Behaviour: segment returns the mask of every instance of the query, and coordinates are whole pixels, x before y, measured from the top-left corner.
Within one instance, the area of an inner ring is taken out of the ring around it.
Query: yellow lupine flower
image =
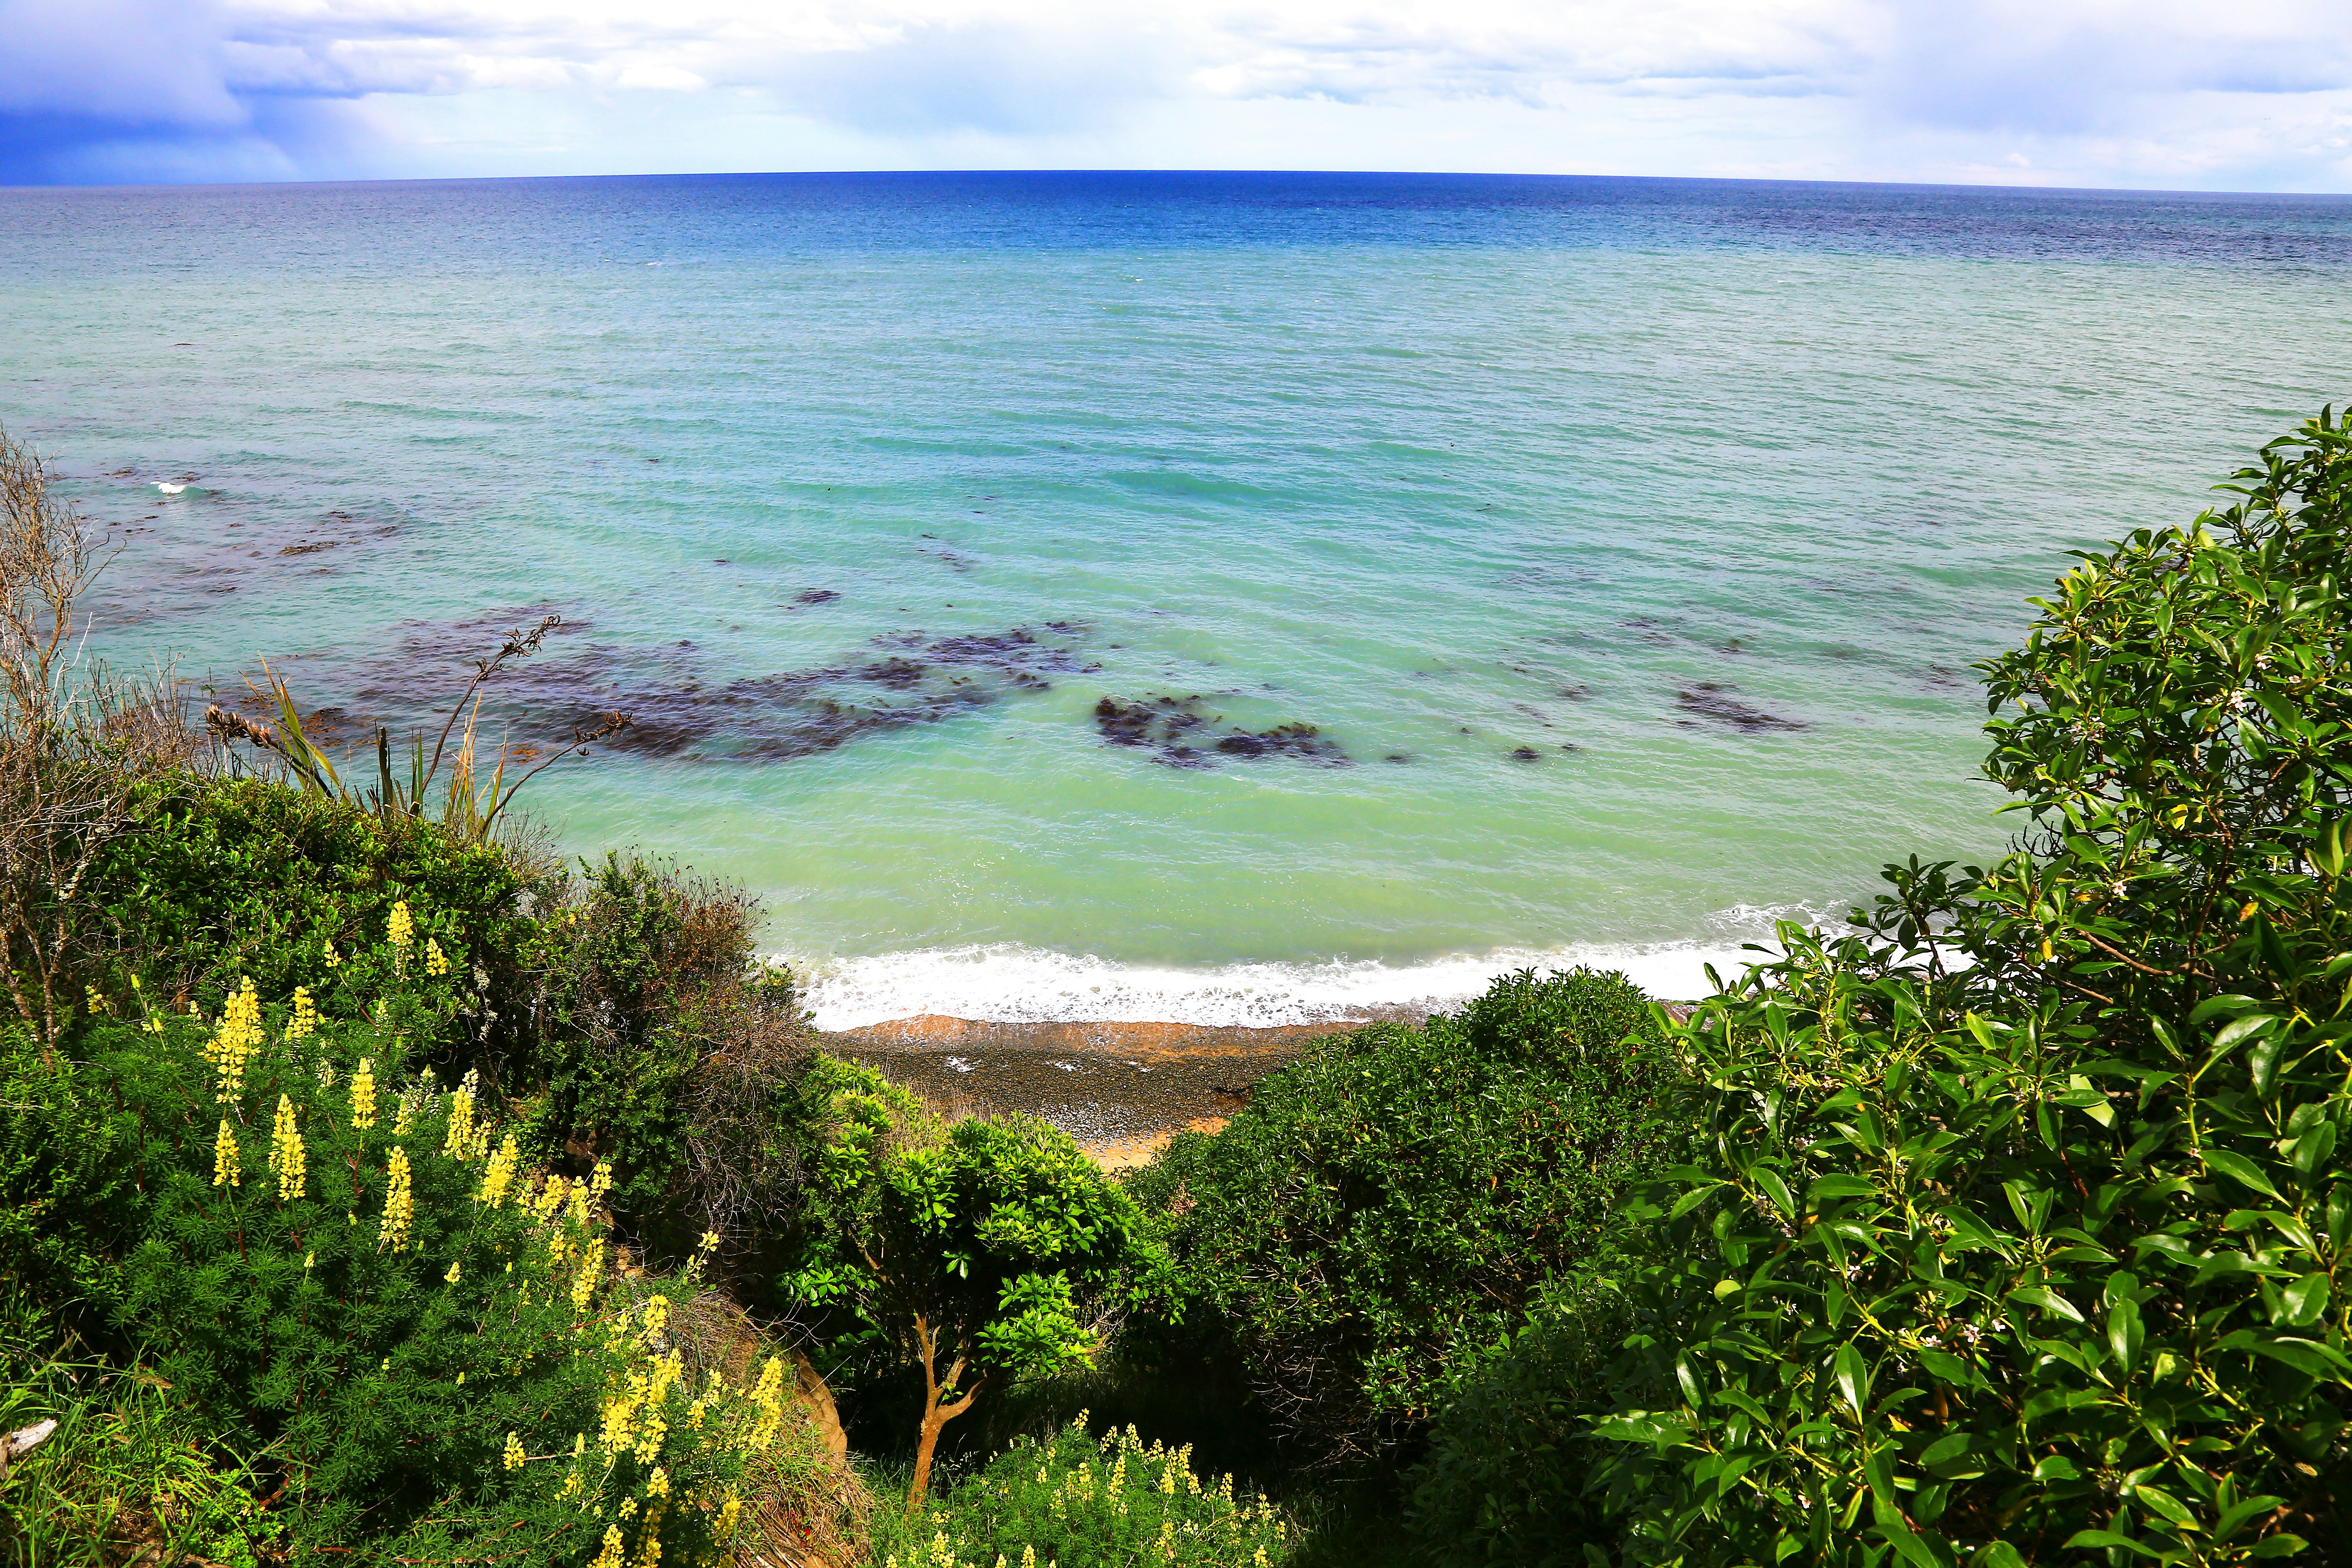
[[[648,1479],[646,1489],[649,1496],[667,1497],[670,1494],[671,1488],[665,1468],[656,1467]]]
[[[635,1447],[635,1458],[640,1464],[650,1464],[657,1455],[667,1434],[667,1423],[656,1408],[647,1407],[638,1426],[638,1436]]]
[[[414,1202],[410,1163],[404,1147],[396,1145],[391,1152],[388,1169],[390,1180],[380,1231],[378,1251],[388,1246],[395,1253],[406,1250],[414,1213]]]
[[[376,1089],[372,1067],[372,1058],[362,1058],[358,1064],[352,1084],[352,1128],[362,1131],[372,1129],[375,1123]]]
[[[643,1340],[647,1349],[651,1350],[665,1331],[669,1310],[669,1303],[667,1298],[656,1294],[646,1304]]]
[[[751,1396],[761,1412],[749,1438],[749,1447],[763,1451],[772,1444],[782,1425],[782,1368],[780,1357],[772,1356],[765,1364]]]
[[[662,1549],[657,1531],[658,1519],[650,1512],[642,1535],[638,1568],[657,1568]]]
[[[474,1139],[474,1086],[478,1080],[474,1073],[469,1071],[467,1078],[452,1094],[443,1152],[445,1156],[462,1159],[468,1156]]]
[[[215,1170],[213,1185],[241,1186],[241,1165],[238,1147],[228,1120],[224,1117],[220,1121],[215,1142]]]
[[[461,1274],[461,1264],[454,1260],[445,1275],[445,1282],[453,1285],[459,1281]],[[463,1373],[458,1375],[462,1382]]]
[[[593,1197],[600,1201],[609,1193],[614,1184],[610,1160],[600,1160],[593,1171],[590,1184],[590,1191]]]
[[[445,976],[449,973],[450,965],[436,940],[428,938],[426,945],[426,972],[430,976]]]
[[[414,941],[414,923],[405,900],[396,900],[391,912],[389,923],[389,940],[404,955]]]
[[[604,1539],[602,1550],[592,1564],[592,1568],[624,1568],[625,1542],[619,1526],[609,1526]]]
[[[294,1108],[289,1096],[281,1093],[275,1117],[268,1166],[278,1178],[279,1199],[285,1201],[304,1196],[306,1188],[306,1168],[304,1144],[297,1126]]]
[[[503,1457],[504,1468],[509,1471],[522,1468],[527,1460],[527,1456],[516,1432],[510,1430],[507,1436]]]
[[[519,1143],[515,1133],[509,1132],[505,1137],[498,1152],[490,1160],[478,1197],[479,1201],[493,1208],[500,1207],[510,1185],[519,1159]]]
[[[616,1455],[634,1447],[635,1439],[635,1401],[631,1392],[625,1392],[604,1401],[602,1413],[602,1431],[600,1435],[600,1446],[609,1454]]]
[[[331,938],[324,943],[324,962],[331,970],[339,967],[341,960],[331,940]]]
[[[722,1541],[729,1539],[737,1528],[740,1511],[740,1499],[730,1492],[723,1502],[719,1513],[716,1524],[716,1532]]]
[[[297,985],[292,997],[292,1015],[287,1028],[286,1038],[290,1042],[307,1038],[316,1031],[316,1007],[306,986]]]
[[[585,1183],[573,1183],[571,1187],[569,1197],[569,1210],[571,1221],[577,1226],[584,1226],[588,1224],[590,1194],[588,1186]]]
[[[227,1103],[240,1093],[246,1067],[262,1040],[259,1020],[259,1003],[250,977],[244,978],[240,990],[229,997],[220,1027],[205,1049],[205,1058],[217,1076],[216,1103]]]
[[[600,1238],[591,1242],[583,1251],[582,1267],[572,1288],[572,1300],[576,1309],[584,1309],[592,1297],[602,1269],[604,1242]]]

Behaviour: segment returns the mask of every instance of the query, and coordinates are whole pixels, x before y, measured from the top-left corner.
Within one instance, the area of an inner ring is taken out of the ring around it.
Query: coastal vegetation
[[[1987,868],[1904,860],[1845,932],[1783,928],[1776,952],[1710,996],[1668,1007],[1609,973],[1510,974],[1458,1013],[1333,1037],[1263,1082],[1232,1122],[1116,1181],[1042,1121],[946,1115],[878,1073],[817,1049],[790,972],[760,960],[750,900],[642,854],[562,864],[512,812],[497,763],[479,779],[461,688],[439,742],[376,741],[374,784],[348,786],[275,682],[262,714],[192,715],[169,680],[126,681],[72,655],[71,608],[103,557],[21,447],[1,450],[0,627],[9,700],[0,740],[0,916],[10,988],[0,1038],[0,1562],[868,1563],[899,1568],[1366,1563],[1911,1568],[2347,1563],[2352,1490],[2352,617],[2340,582],[2352,534],[2352,434],[2329,412],[2266,447],[2218,510],[2082,556],[1985,679],[1992,778],[2012,797],[2014,851]],[[527,631],[482,663],[485,683],[533,657]]]

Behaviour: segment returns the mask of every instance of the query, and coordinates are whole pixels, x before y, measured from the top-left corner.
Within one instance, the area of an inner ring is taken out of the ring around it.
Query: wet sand
[[[873,1066],[953,1115],[1021,1111],[1039,1116],[1069,1132],[1108,1168],[1144,1164],[1178,1131],[1192,1126],[1212,1131],[1244,1105],[1258,1080],[1299,1055],[1312,1040],[1361,1026],[1369,1018],[1273,1027],[1211,1026],[1174,1023],[991,1023],[939,1016],[924,1016],[819,1035],[823,1047]]]

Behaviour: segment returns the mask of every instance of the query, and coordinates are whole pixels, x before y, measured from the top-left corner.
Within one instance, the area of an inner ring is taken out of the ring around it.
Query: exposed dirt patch
[[[1068,1132],[1107,1165],[1146,1163],[1160,1145],[1185,1127],[1218,1125],[1244,1106],[1260,1079],[1297,1058],[1317,1038],[1359,1027],[1369,1018],[1264,1028],[1208,1026],[1173,1023],[994,1023],[925,1016],[819,1036],[824,1048],[868,1063],[946,1110],[973,1113],[1012,1110],[1036,1115]]]

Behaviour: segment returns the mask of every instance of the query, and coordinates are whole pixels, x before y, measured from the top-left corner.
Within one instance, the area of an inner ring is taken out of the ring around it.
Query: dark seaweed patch
[[[1049,675],[1091,669],[1069,646],[1040,640],[1025,629],[932,637],[915,632],[877,638],[867,655],[817,668],[730,679],[709,668],[709,654],[687,638],[659,648],[572,641],[586,623],[567,620],[560,629],[570,647],[551,646],[539,658],[509,666],[486,692],[484,717],[518,737],[561,735],[618,710],[630,716],[630,726],[604,743],[614,750],[659,758],[787,760],[834,750],[858,738],[945,721],[1023,692],[1050,689]],[[540,615],[536,606],[455,624],[411,623],[390,649],[357,663],[359,683],[347,706],[366,736],[380,723],[400,729],[423,721],[433,700],[463,685],[468,659],[509,624]]]
[[[1107,696],[1095,706],[1094,717],[1099,733],[1108,744],[1149,751],[1154,762],[1172,767],[1210,768],[1223,757],[1246,760],[1289,756],[1323,766],[1345,766],[1350,759],[1338,743],[1321,736],[1316,726],[1295,722],[1255,732],[1223,725],[1223,716],[1203,713],[1201,696],[1158,696],[1129,704]]]
[[[1744,732],[1792,731],[1807,728],[1802,722],[1779,717],[1749,706],[1728,694],[1737,689],[1725,683],[1705,682],[1677,692],[1677,705],[1683,711],[1696,717],[1681,721],[1685,726],[1695,726],[1696,719],[1705,719],[1730,726]]]
[[[793,602],[800,605],[810,605],[826,604],[838,600],[842,595],[835,590],[821,588],[804,589],[795,595]]]
[[[1524,763],[1531,763],[1539,760],[1539,754],[1533,747],[1522,745],[1514,749],[1509,754],[1512,760]]]

